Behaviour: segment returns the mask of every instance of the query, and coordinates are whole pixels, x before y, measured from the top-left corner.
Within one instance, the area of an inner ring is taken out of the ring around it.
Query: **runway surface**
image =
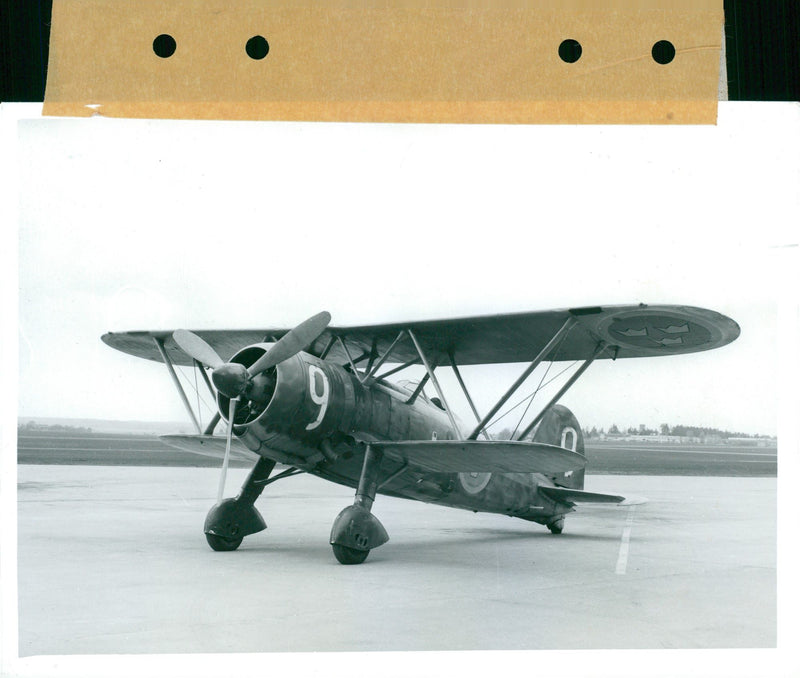
[[[352,491],[303,475],[269,486],[257,504],[270,528],[247,539],[237,553],[215,553],[205,545],[202,522],[214,499],[218,474],[216,469],[21,465],[19,471],[19,655],[59,654],[412,650],[471,650],[625,648],[768,648],[776,645],[776,482],[775,478],[640,476],[591,476],[586,489],[647,496],[649,503],[633,507],[587,506],[568,516],[564,535],[554,536],[540,526],[504,516],[476,514],[379,496],[374,509],[392,537],[360,566],[341,566],[334,559],[327,539],[335,515],[352,501]],[[239,468],[230,474],[227,494],[233,495],[247,472]]]
[[[777,451],[775,447],[759,447],[756,442],[740,445],[662,444],[645,442],[605,441],[589,440],[586,444],[587,474],[600,474],[759,476],[774,477],[777,473]],[[18,460],[20,464],[68,464],[219,467],[219,460],[175,449],[164,444],[156,436],[97,433],[87,434],[72,434],[37,431],[19,435]],[[238,466],[248,465],[234,462]]]

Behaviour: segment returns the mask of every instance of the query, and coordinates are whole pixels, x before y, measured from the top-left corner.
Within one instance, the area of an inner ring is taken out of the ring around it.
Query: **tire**
[[[231,539],[208,533],[206,533],[205,536],[210,547],[215,551],[234,551],[240,546],[243,540],[243,537],[235,538]]]
[[[547,526],[551,533],[555,535],[558,535],[562,533],[564,528],[564,518],[557,520],[550,523]]]
[[[364,562],[369,554],[370,550],[358,550],[337,544],[332,544],[333,551],[336,558],[340,563],[345,565],[360,564]]]

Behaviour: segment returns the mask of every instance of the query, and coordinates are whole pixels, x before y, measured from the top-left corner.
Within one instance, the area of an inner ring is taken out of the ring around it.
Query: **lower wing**
[[[224,457],[226,445],[226,438],[222,436],[200,435],[164,435],[159,438],[165,443],[176,448],[193,453],[220,459]],[[244,446],[240,441],[233,439],[231,449],[231,460],[254,462],[258,460],[259,456]]]
[[[373,447],[382,451],[390,458],[433,472],[486,473],[540,473],[549,475],[565,473],[586,467],[586,460],[583,455],[564,448],[549,444],[515,441],[414,441],[370,443]],[[579,503],[611,503],[625,505],[645,503],[645,498],[626,498],[620,495],[606,494],[561,487],[539,485],[539,491],[558,503],[572,505]]]
[[[374,448],[383,451],[388,457],[431,472],[506,473],[518,472],[554,474],[563,473],[583,468],[587,462],[583,455],[557,446],[540,443],[513,441],[479,441],[475,440],[457,441],[427,441],[382,442],[370,443]]]

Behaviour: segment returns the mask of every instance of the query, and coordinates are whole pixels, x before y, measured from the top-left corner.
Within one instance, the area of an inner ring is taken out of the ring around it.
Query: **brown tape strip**
[[[722,1],[654,7],[654,3],[622,2],[580,10],[569,4],[514,3],[392,2],[355,4],[349,0],[329,0],[315,3],[248,0],[54,0],[51,51],[44,113],[48,115],[184,118],[435,122],[566,123],[714,123],[715,119],[723,16]],[[581,58],[570,64],[559,58],[559,44],[567,38],[581,43]],[[654,44],[665,39],[675,47],[675,58],[668,64],[656,63],[651,52]],[[263,59],[252,59],[245,46],[253,36],[265,37],[270,50]],[[156,36],[171,35],[176,49],[170,57],[158,57],[153,47]]]

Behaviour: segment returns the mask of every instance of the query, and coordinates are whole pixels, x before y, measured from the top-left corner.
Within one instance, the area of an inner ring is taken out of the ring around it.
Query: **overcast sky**
[[[163,420],[187,418],[163,366],[116,353],[99,341],[102,332],[136,329],[289,327],[322,309],[331,311],[336,326],[612,303],[675,303],[708,307],[731,316],[743,328],[739,340],[717,351],[677,357],[595,363],[564,400],[585,426],[694,424],[762,434],[775,434],[781,352],[788,350],[778,328],[782,313],[796,313],[796,290],[787,293],[789,272],[797,261],[798,183],[797,107],[780,107],[776,123],[766,129],[751,107],[722,108],[718,127],[464,126],[237,123],[39,119],[20,123],[19,296],[19,416]],[[511,383],[523,365],[470,368],[464,373],[483,410]]]

